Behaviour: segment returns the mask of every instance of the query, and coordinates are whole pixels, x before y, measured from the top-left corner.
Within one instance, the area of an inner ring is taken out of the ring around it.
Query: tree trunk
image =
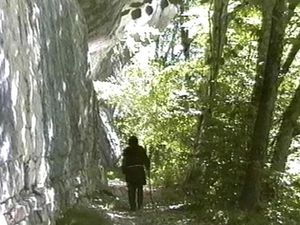
[[[297,121],[300,115],[300,85],[299,85],[292,99],[283,116],[281,125],[278,134],[275,148],[272,161],[272,168],[279,172],[284,172],[287,160],[289,153],[289,148],[292,142],[292,138],[299,134],[298,129],[299,129],[299,125]],[[278,87],[280,85],[294,60],[296,55],[299,51],[300,47],[300,31],[295,39],[294,43],[291,47],[286,59],[282,66],[281,73],[281,77],[278,83]],[[288,20],[290,20],[294,14],[295,9],[300,3],[295,1],[291,1],[288,8]]]
[[[212,18],[212,28],[211,35],[210,66],[210,79],[209,90],[208,92],[210,97],[212,101],[214,101],[215,89],[215,83],[220,69],[220,65],[224,64],[223,63],[223,57],[222,59],[224,45],[228,26],[228,22],[229,22],[227,18],[229,14],[228,13],[228,4],[229,0],[214,0],[213,7],[214,12]]]
[[[251,211],[256,209],[259,205],[261,189],[261,183],[264,166],[264,160],[268,144],[269,133],[272,125],[272,117],[277,94],[277,83],[280,70],[280,65],[282,54],[284,35],[286,24],[284,16],[286,12],[286,2],[283,0],[276,0],[272,14],[269,46],[267,51],[266,58],[262,63],[264,63],[263,74],[263,78],[261,91],[258,96],[259,96],[258,107],[253,133],[251,140],[251,144],[248,167],[247,167],[244,185],[241,195],[240,204],[242,209]]]
[[[208,62],[210,68],[208,76],[209,78],[208,83],[202,96],[201,95],[201,99],[205,98],[206,105],[202,115],[198,117],[197,128],[197,136],[198,136],[195,140],[195,150],[201,148],[206,137],[206,130],[209,125],[211,118],[212,106],[214,101],[215,95],[215,81],[216,81],[222,59],[223,50],[226,34],[228,21],[227,19],[228,13],[227,9],[229,0],[214,0],[212,3],[214,13],[213,14],[211,19],[212,23],[212,27],[210,30],[210,47],[211,48],[207,49],[208,53]]]
[[[251,102],[252,110],[249,112],[252,114],[250,119],[251,123],[253,122],[256,115],[255,109],[257,109],[261,93],[262,92],[263,78],[265,71],[266,67],[266,63],[268,52],[270,45],[271,34],[272,22],[274,3],[274,1],[270,1],[269,5],[264,9],[263,10],[263,18],[261,30],[261,34],[258,46],[258,57],[256,71],[255,84],[253,89]]]
[[[275,5],[275,1],[269,1],[267,5],[261,5],[262,9],[262,25],[260,33],[260,37],[258,41],[258,53],[256,69],[255,83],[252,91],[251,100],[248,111],[247,115],[247,119],[246,128],[248,140],[247,141],[247,149],[244,151],[247,152],[251,149],[252,141],[252,136],[257,115],[257,112],[262,91],[263,83],[263,79],[266,68],[267,55],[269,50],[270,45],[271,33],[272,24],[273,10]]]
[[[185,27],[183,25],[186,20],[184,14],[189,8],[189,0],[184,0],[186,1],[182,1],[180,5],[180,30],[181,40],[181,44],[183,48],[184,57],[186,61],[190,59],[190,50],[191,40],[189,37],[189,30]]]
[[[273,157],[272,168],[280,172],[284,172],[287,160],[287,158],[289,154],[289,148],[291,144],[293,138],[295,134],[295,130],[297,127],[297,121],[300,116],[300,85],[299,85],[291,102],[284,114],[283,118],[277,139],[274,155]]]

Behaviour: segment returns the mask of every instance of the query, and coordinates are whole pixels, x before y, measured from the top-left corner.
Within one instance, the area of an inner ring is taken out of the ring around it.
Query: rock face
[[[0,225],[13,224],[47,224],[54,220],[55,214],[60,209],[75,204],[79,197],[95,190],[96,186],[101,182],[101,167],[112,163],[114,155],[101,120],[95,95],[91,81],[87,77],[88,66],[87,61],[87,27],[79,5],[74,0],[34,0],[26,1],[12,0],[8,1],[0,0],[0,131]]]
[[[158,30],[162,30],[168,25],[170,21],[175,15],[177,11],[175,5],[171,4],[173,1],[165,0],[100,0],[96,1],[88,0],[78,0],[83,10],[86,18],[89,34],[89,55],[91,67],[91,73],[90,78],[96,80],[104,80],[109,77],[117,77],[122,68],[138,50],[135,45],[142,45],[149,44],[154,29]],[[102,19],[97,19],[97,17]]]
[[[153,4],[151,0],[147,0],[131,6],[133,13],[123,11],[125,5],[133,3],[129,0],[46,0],[0,0],[0,177],[0,225],[20,224],[24,225],[47,224],[52,224],[61,210],[77,203],[84,196],[95,191],[100,184],[106,179],[103,172],[104,168],[112,165],[116,157],[117,144],[112,142],[111,128],[104,109],[100,110],[93,86],[92,77],[107,77],[112,69],[113,63],[107,64],[110,68],[100,69],[100,64],[96,62],[98,75],[91,76],[88,61],[88,42],[110,40],[92,54],[100,53],[104,49],[110,52],[115,33],[123,29],[119,25],[122,21],[122,17],[128,13],[133,20],[139,17],[138,9],[143,8],[143,13],[149,16],[153,13],[153,9],[148,4]],[[95,58],[99,61],[104,58]]]

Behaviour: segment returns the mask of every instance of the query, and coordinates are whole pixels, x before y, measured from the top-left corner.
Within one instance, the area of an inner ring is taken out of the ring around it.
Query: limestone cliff
[[[12,0],[8,1],[0,0],[0,13],[0,106],[0,172],[1,176],[0,185],[0,224],[4,225],[6,220],[8,224],[18,224],[21,220],[25,224],[46,224],[53,219],[54,214],[58,209],[75,203],[77,197],[95,189],[96,184],[101,180],[100,165],[106,165],[112,162],[113,153],[110,148],[109,143],[101,124],[96,100],[91,81],[87,79],[87,29],[85,21],[78,4],[71,0],[24,1]]]
[[[95,57],[102,52],[109,52],[118,41],[117,33],[121,33],[125,23],[123,19],[124,15],[131,15],[131,19],[137,19],[139,14],[133,13],[143,9],[148,16],[153,15],[149,7],[152,1],[146,0],[136,5],[131,5],[129,12],[127,6],[134,3],[128,0],[42,0],[0,0],[0,177],[0,225],[17,224],[27,225],[44,224],[53,224],[56,217],[61,209],[75,204],[83,196],[94,191],[103,180],[103,168],[112,165],[116,156],[115,152],[117,144],[112,142],[106,118],[98,105],[95,92],[93,88],[92,79],[109,76],[114,67],[114,63],[107,63],[107,68],[103,68],[103,60],[110,61],[107,57]],[[88,55],[88,43],[92,44],[102,42],[90,55],[97,69],[93,71],[89,70]]]

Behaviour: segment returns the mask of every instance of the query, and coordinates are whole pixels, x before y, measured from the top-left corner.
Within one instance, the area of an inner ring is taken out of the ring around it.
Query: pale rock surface
[[[120,47],[118,32],[122,30],[122,11],[134,1],[123,0],[48,0],[0,0],[0,177],[0,225],[24,225],[53,224],[61,210],[83,201],[84,197],[93,192],[105,181],[105,168],[112,166],[120,153],[118,140],[110,123],[109,110],[100,107],[93,86],[93,79],[111,76],[125,63],[132,53],[114,50],[117,42]],[[101,43],[98,47],[88,55],[88,43]],[[114,51],[115,59],[109,58],[109,54],[98,57],[99,53],[107,53]],[[88,57],[95,65],[88,63]],[[119,56],[125,60],[118,62]]]

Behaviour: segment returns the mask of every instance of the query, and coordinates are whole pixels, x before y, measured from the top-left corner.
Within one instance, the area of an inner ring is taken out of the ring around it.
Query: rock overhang
[[[177,4],[181,1],[177,0],[113,0],[109,1],[101,0],[78,0],[86,20],[88,31],[88,38],[89,50],[88,54],[91,72],[89,73],[91,80],[104,80],[111,76],[116,76],[122,67],[127,63],[137,50],[132,48],[133,44],[128,43],[139,43],[145,45],[155,38],[159,32],[163,30],[167,26],[177,13]]]

